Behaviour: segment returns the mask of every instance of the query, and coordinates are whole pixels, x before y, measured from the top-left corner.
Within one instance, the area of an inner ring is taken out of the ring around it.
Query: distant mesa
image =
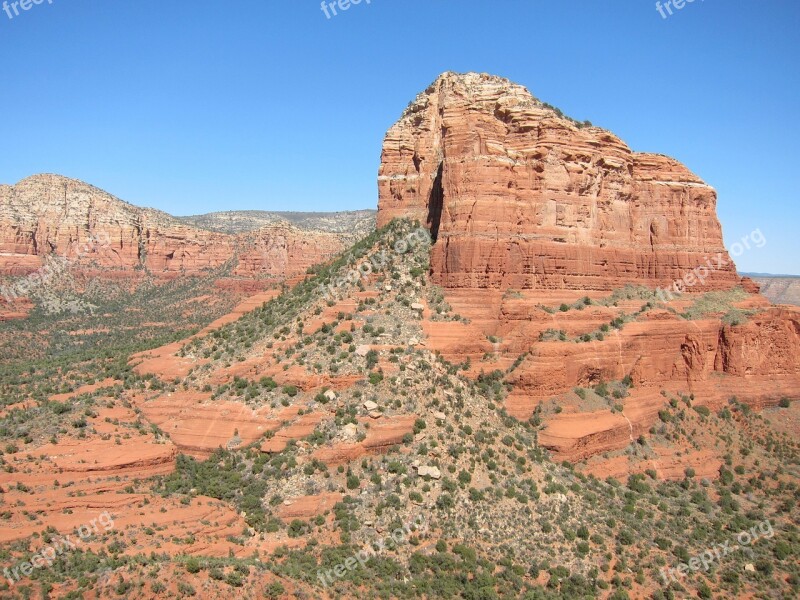
[[[775,304],[787,304],[800,306],[800,276],[759,274],[746,274],[760,286],[761,293]]]

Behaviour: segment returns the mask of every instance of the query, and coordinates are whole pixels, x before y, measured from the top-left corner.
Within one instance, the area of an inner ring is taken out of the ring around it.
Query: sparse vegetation
[[[211,592],[277,598],[288,593],[312,598],[322,593],[317,573],[331,569],[422,515],[425,523],[366,562],[348,570],[329,587],[338,597],[415,598],[640,598],[658,585],[663,598],[683,594],[676,585],[661,588],[659,568],[674,566],[769,518],[776,535],[752,546],[754,573],[727,558],[705,577],[680,585],[698,596],[768,595],[777,588],[789,597],[798,590],[797,482],[792,479],[800,461],[797,441],[768,427],[762,416],[734,398],[723,409],[702,397],[665,390],[652,409],[653,423],[642,428],[630,408],[642,382],[633,366],[611,375],[591,364],[563,395],[541,402],[528,418],[516,419],[505,411],[535,353],[518,351],[505,361],[452,363],[426,346],[415,303],[423,302],[433,319],[462,326],[441,292],[427,282],[427,247],[393,258],[379,274],[349,285],[347,306],[323,298],[319,289],[413,228],[413,224],[394,222],[328,265],[311,268],[307,279],[239,319],[180,345],[180,357],[193,362],[191,371],[181,378],[137,374],[128,363],[131,353],[194,331],[214,314],[186,330],[184,320],[153,337],[116,346],[117,356],[71,347],[69,340],[0,366],[0,382],[16,401],[33,398],[35,407],[10,411],[3,419],[4,449],[0,462],[9,474],[37,470],[47,457],[22,458],[22,451],[47,443],[72,444],[82,432],[91,440],[118,434],[121,446],[141,438],[153,446],[167,446],[176,420],[149,424],[137,408],[181,392],[201,394],[199,404],[242,405],[242,414],[263,414],[258,435],[245,417],[206,459],[177,455],[174,470],[151,479],[126,480],[113,490],[143,514],[200,515],[201,521],[184,530],[147,516],[142,525],[109,534],[98,551],[73,553],[57,569],[37,571],[31,581],[36,587],[67,581],[87,595],[100,573],[110,569],[112,595],[174,594],[199,597]],[[540,441],[552,418],[566,418],[576,410],[603,411],[622,427],[622,448],[597,457],[596,463],[634,465],[631,477],[598,479],[578,457],[553,457]],[[572,338],[564,329],[545,330],[541,342],[599,343],[656,306],[646,290],[630,287],[599,300],[585,299],[545,310],[556,325],[578,310],[592,329]],[[34,497],[42,491],[19,480],[14,489],[2,489],[1,517],[36,520]],[[114,384],[66,401],[51,397],[112,376]],[[8,546],[7,563],[28,557],[37,544],[19,543]],[[229,546],[228,557],[201,556],[194,550],[212,542]],[[480,335],[479,342],[514,346],[518,339]],[[76,485],[59,472],[57,488],[71,495]],[[322,510],[302,519],[304,498]],[[305,372],[318,384],[301,384],[296,374]],[[628,316],[613,303],[635,302]],[[696,459],[702,448],[710,449],[711,459]],[[124,409],[134,414],[129,425],[120,416]],[[292,426],[303,432],[292,438],[285,433]]]

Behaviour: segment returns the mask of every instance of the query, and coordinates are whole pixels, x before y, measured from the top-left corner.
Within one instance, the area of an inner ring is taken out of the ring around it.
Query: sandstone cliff
[[[729,289],[740,282],[725,249],[716,212],[716,191],[682,165],[665,156],[632,152],[617,136],[599,128],[577,124],[534,98],[525,88],[498,77],[472,73],[464,75],[445,73],[414,101],[385,137],[379,176],[379,227],[397,216],[409,216],[428,224],[437,241],[432,257],[434,280],[448,287],[610,290],[630,282],[667,286],[693,268],[720,254],[726,264],[711,274],[701,289]]]

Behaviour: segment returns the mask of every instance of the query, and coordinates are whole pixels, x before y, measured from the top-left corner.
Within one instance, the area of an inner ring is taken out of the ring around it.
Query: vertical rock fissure
[[[444,200],[444,193],[442,181],[443,175],[443,162],[440,162],[429,197],[428,204],[428,208],[427,225],[430,231],[432,242],[435,243],[438,237],[440,226]]]

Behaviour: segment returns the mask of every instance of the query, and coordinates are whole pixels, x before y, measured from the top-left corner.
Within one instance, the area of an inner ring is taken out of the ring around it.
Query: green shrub
[[[703,417],[707,417],[709,416],[711,412],[709,408],[705,406],[695,406],[694,409],[697,413]]]
[[[774,552],[775,556],[778,560],[782,561],[792,555],[792,547],[788,543],[784,541],[780,541],[775,545]]]
[[[199,561],[196,557],[192,557],[187,560],[186,565],[185,565],[187,572],[194,574],[198,573],[201,569],[201,565]]]
[[[269,600],[276,600],[284,596],[285,592],[284,586],[279,582],[273,582],[266,587],[265,593],[265,597]]]
[[[245,583],[244,579],[240,573],[236,571],[233,571],[226,576],[226,583],[233,587],[242,587]]]
[[[180,580],[177,587],[180,594],[186,596],[196,596],[196,590],[189,584]]]
[[[295,538],[300,537],[308,532],[308,527],[307,523],[298,519],[294,519],[290,524],[287,530],[287,533],[290,538]]]

